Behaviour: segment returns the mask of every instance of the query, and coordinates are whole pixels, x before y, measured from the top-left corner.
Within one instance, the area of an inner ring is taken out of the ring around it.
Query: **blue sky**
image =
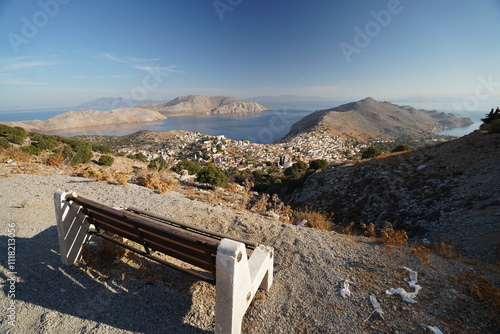
[[[163,100],[189,94],[224,95],[245,98],[262,95],[315,95],[338,101],[352,101],[371,96],[377,99],[439,109],[452,110],[463,113],[487,110],[500,104],[500,0],[399,0],[374,1],[290,0],[99,0],[0,0],[0,110],[59,107],[70,107],[100,97],[128,97],[144,99]]]

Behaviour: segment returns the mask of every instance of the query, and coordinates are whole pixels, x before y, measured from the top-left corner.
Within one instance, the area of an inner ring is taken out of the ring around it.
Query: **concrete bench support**
[[[90,225],[86,216],[79,205],[70,205],[69,201],[64,200],[69,193],[59,190],[54,193],[54,200],[60,251],[62,262],[66,265],[73,265],[79,261],[82,245],[88,240],[89,236],[88,232]]]
[[[273,276],[273,262],[274,258],[273,249],[262,245],[256,248],[248,260],[244,244],[228,239],[223,239],[218,248],[216,263],[217,271],[216,284],[217,288],[216,297],[216,314],[215,333],[225,334],[226,333],[236,334],[241,332],[241,326],[244,315],[255,295],[259,287],[268,290],[272,284]]]

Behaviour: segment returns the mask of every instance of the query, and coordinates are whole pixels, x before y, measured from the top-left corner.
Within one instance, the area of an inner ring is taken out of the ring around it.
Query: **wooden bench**
[[[258,288],[269,290],[273,279],[273,248],[250,241],[232,237],[151,213],[136,208],[116,209],[79,196],[75,194],[57,190],[54,195],[54,199],[60,250],[62,263],[72,265],[80,261],[82,245],[93,235],[98,236],[142,255],[148,258],[195,276],[216,285],[217,291],[216,298],[215,333],[240,333],[242,319]],[[158,256],[156,252],[170,256],[197,268],[187,269]],[[137,246],[121,241],[120,237],[133,241]]]

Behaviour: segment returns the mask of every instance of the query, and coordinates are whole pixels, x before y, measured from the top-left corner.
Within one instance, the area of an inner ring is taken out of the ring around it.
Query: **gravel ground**
[[[498,267],[451,261],[431,255],[431,264],[421,261],[411,254],[409,248],[395,248],[390,251],[370,239],[323,232],[282,223],[253,213],[237,211],[189,199],[175,191],[160,195],[151,190],[132,184],[120,186],[62,175],[15,175],[11,177],[0,176],[0,219],[2,223],[0,234],[1,260],[0,333],[211,333],[214,325],[215,287],[145,259],[140,268],[123,258],[110,266],[94,267],[82,264],[70,267],[62,265],[60,261],[52,198],[55,189],[69,190],[111,206],[134,206],[214,230],[256,241],[275,248],[274,284],[268,293],[260,292],[243,319],[243,332],[251,333],[433,333],[426,326],[435,326],[445,333],[499,333],[500,322],[496,313],[472,294],[465,280],[456,278],[471,269],[498,284]],[[397,295],[387,295],[384,291],[390,288],[403,288],[408,291],[409,272],[403,266],[418,272],[418,284],[422,286],[413,305],[405,302]],[[15,262],[7,263],[6,254],[10,229],[15,230]],[[371,294],[377,298],[384,313],[382,317],[374,312],[370,299]],[[350,280],[351,295],[344,298],[340,295],[341,283]]]

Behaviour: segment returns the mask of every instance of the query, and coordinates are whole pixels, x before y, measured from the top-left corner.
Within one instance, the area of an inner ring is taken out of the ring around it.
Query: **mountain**
[[[466,126],[474,123],[468,118],[459,118],[452,114],[435,111],[418,110],[410,106],[400,106],[387,102],[379,102],[369,97],[359,101],[341,105],[333,108],[316,111],[293,124],[290,131],[281,141],[285,141],[302,133],[313,132],[325,132],[331,136],[352,137],[360,140],[375,139],[391,139],[402,136],[410,136],[417,137],[431,134],[437,130]]]
[[[254,102],[246,102],[232,97],[214,96],[188,95],[190,96],[181,96],[167,103],[162,103],[138,105],[138,107],[156,111],[166,116],[178,115],[201,114],[213,114],[236,113],[252,113],[272,109],[272,107],[264,106]]]
[[[89,127],[94,127],[106,125],[124,124],[146,122],[153,122],[167,118],[156,111],[138,108],[122,108],[110,110],[95,110],[73,111],[64,113],[43,121],[39,120],[35,120],[15,122],[8,122],[2,123],[11,126],[19,126],[24,128],[28,131],[52,131],[56,130]]]
[[[500,238],[500,188],[496,186],[500,183],[500,134],[486,134],[478,130],[469,135],[450,141],[408,152],[360,162],[353,165],[338,165],[313,175],[304,183],[303,187],[294,192],[291,201],[292,205],[334,212],[336,223],[347,223],[354,221],[359,226],[372,222],[379,228],[386,222],[390,222],[399,229],[404,229],[411,234],[430,239],[443,237],[464,245],[464,251],[473,256],[487,253],[492,254]]]
[[[83,103],[75,107],[75,109],[84,109],[88,110],[93,109],[109,109],[124,108],[128,108],[133,107],[140,104],[148,104],[158,102],[153,100],[134,100],[120,97],[116,98],[108,97],[101,97],[94,100]]]
[[[318,102],[325,101],[325,99],[321,97],[315,96],[307,96],[285,95],[279,95],[277,96],[259,96],[246,99],[244,101],[253,102],[270,104],[283,103],[308,102]]]

